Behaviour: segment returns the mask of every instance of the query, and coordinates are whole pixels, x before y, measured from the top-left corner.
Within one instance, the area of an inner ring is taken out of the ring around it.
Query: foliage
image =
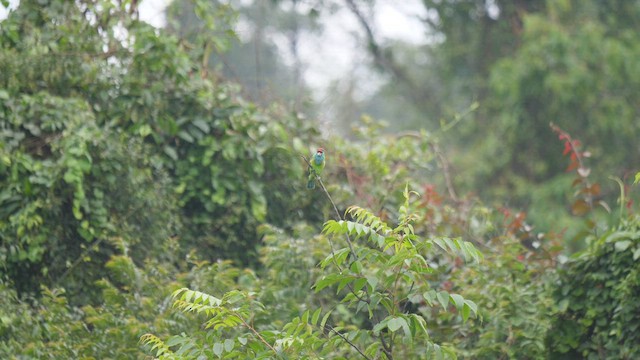
[[[494,95],[485,103],[490,116],[482,125],[493,130],[489,140],[483,139],[488,154],[495,154],[503,159],[490,172],[482,175],[482,179],[495,179],[495,171],[517,172],[530,181],[538,182],[558,173],[563,166],[554,155],[555,149],[539,139],[548,138],[547,123],[552,121],[570,133],[576,134],[589,145],[594,156],[608,155],[600,163],[599,170],[605,169],[619,173],[626,170],[626,165],[632,160],[630,152],[617,149],[631,149],[639,130],[633,114],[636,105],[629,95],[640,85],[635,80],[638,69],[625,63],[624,59],[638,55],[637,34],[625,31],[609,31],[592,10],[598,6],[579,6],[569,2],[557,2],[547,10],[547,14],[533,14],[525,17],[521,45],[513,57],[504,58],[491,69],[491,89]],[[601,141],[610,138],[614,141]]]
[[[462,356],[479,359],[497,359],[501,358],[524,359],[543,359],[547,357],[545,337],[551,325],[554,302],[551,296],[551,284],[554,279],[553,272],[559,248],[551,234],[541,236],[532,232],[521,213],[512,217],[506,210],[504,214],[505,225],[499,224],[501,213],[486,209],[473,217],[483,228],[493,230],[482,235],[485,260],[478,268],[463,268],[454,266],[442,281],[450,286],[463,289],[468,296],[473,296],[480,310],[481,322],[474,321],[465,326],[454,326],[443,318],[439,326],[445,334],[454,331],[464,334],[455,344]]]
[[[160,358],[442,358],[638,358],[637,335],[638,223],[626,179],[618,180],[620,226],[612,228],[591,210],[612,195],[595,170],[606,167],[618,174],[618,165],[634,159],[633,91],[636,68],[625,60],[637,53],[633,5],[619,4],[628,14],[595,2],[573,14],[572,2],[548,2],[529,15],[510,3],[495,1],[503,17],[493,18],[485,1],[427,2],[446,22],[430,24],[447,39],[432,44],[437,67],[405,73],[416,79],[442,70],[442,78],[453,78],[433,99],[452,99],[433,113],[458,109],[476,91],[483,91],[481,107],[469,117],[474,121],[452,140],[442,135],[463,117],[441,122],[438,132],[416,131],[388,134],[392,128],[365,116],[350,139],[323,139],[314,122],[283,106],[258,106],[242,99],[243,88],[222,80],[208,69],[210,57],[230,46],[236,12],[228,7],[197,0],[190,3],[199,28],[195,37],[186,39],[138,21],[136,1],[24,1],[0,26],[0,224],[0,358],[141,358],[148,354]],[[492,209],[470,195],[457,195],[456,186],[463,183],[504,195],[498,200],[519,204],[523,193],[532,206],[528,212],[503,206]],[[305,190],[305,165],[299,158],[317,145],[327,148],[327,166],[315,191]],[[303,5],[285,0],[270,3],[293,44],[301,29]],[[466,176],[455,178],[440,145],[467,141],[471,133],[483,144],[454,167]],[[589,248],[563,265],[569,241],[588,242]],[[566,231],[565,198],[583,231],[575,235]],[[604,159],[597,167],[585,163],[589,153],[572,134],[588,140],[594,155]],[[492,30],[509,26],[511,20],[523,20],[525,26],[491,39]],[[455,41],[470,35],[477,46],[457,52]],[[491,44],[486,64],[473,61],[482,44]],[[562,142],[549,147],[549,119],[563,126],[551,126]],[[561,153],[569,157],[569,174],[546,181],[565,166]],[[242,10],[259,23],[258,2]],[[406,45],[401,55],[418,58],[421,52]],[[422,196],[408,190],[408,183],[415,184]]]
[[[132,246],[132,257],[141,262],[149,252],[157,252],[161,241],[174,234],[183,240],[182,255],[196,247],[209,256],[248,263],[256,261],[257,226],[265,220],[283,226],[281,213],[291,213],[292,204],[305,204],[304,200],[293,202],[302,170],[292,159],[296,157],[293,145],[316,133],[300,119],[277,106],[263,111],[242,100],[234,87],[197,74],[199,53],[187,51],[174,36],[160,36],[153,28],[130,17],[126,5],[58,2],[42,7],[26,1],[2,23],[0,63],[8,70],[0,75],[0,135],[2,140],[0,250],[4,272],[23,291],[37,291],[41,282],[54,286],[64,283],[68,292],[78,293],[100,278],[100,269],[114,251],[105,238],[120,236]],[[115,25],[127,29],[122,38],[112,32]],[[93,290],[81,293],[96,301]],[[305,206],[297,218],[305,218]],[[104,38],[98,34],[107,28]],[[74,301],[85,302],[74,295]],[[85,271],[78,271],[81,262]]]
[[[460,254],[470,260],[480,261],[481,255],[470,242],[443,237],[436,237],[424,240],[416,235],[412,224],[417,220],[417,215],[411,212],[410,193],[406,188],[404,192],[405,202],[399,210],[398,226],[392,228],[378,217],[363,208],[351,207],[347,211],[353,220],[327,221],[323,233],[329,237],[330,254],[320,262],[321,276],[315,280],[314,289],[318,294],[330,289],[341,297],[326,304],[333,310],[308,310],[279,328],[257,324],[270,324],[260,318],[270,316],[267,305],[257,301],[259,294],[240,290],[232,290],[219,298],[194,290],[180,289],[173,293],[174,307],[184,312],[205,314],[205,328],[215,330],[184,337],[172,337],[165,342],[155,335],[146,334],[140,339],[160,358],[211,356],[231,358],[286,358],[295,355],[299,357],[315,357],[330,356],[375,358],[381,356],[385,358],[421,356],[441,356],[455,357],[453,351],[430,342],[427,323],[420,312],[409,311],[410,304],[424,304],[433,307],[438,304],[445,310],[454,309],[465,322],[478,311],[476,304],[458,294],[432,289],[427,280],[434,270],[429,266],[425,256],[436,248],[455,254]],[[345,236],[347,247],[335,248],[333,238]],[[342,315],[338,318],[331,315],[339,310]]]
[[[554,292],[554,299],[558,307],[552,328],[548,335],[548,342],[554,358],[578,357],[608,359],[632,359],[638,357],[640,353],[638,334],[640,323],[638,304],[634,301],[640,290],[638,281],[639,277],[638,258],[640,258],[640,248],[638,244],[639,219],[636,217],[607,232],[590,244],[588,249],[574,256],[560,274],[559,282]]]
[[[84,263],[86,275],[98,270],[103,262],[114,250],[106,244],[94,250],[106,237],[117,235],[128,239],[134,246],[142,242],[148,250],[156,248],[158,239],[169,237],[176,222],[170,214],[175,208],[170,200],[162,200],[167,194],[167,179],[161,169],[154,168],[145,154],[146,146],[136,139],[121,139],[113,131],[100,129],[86,103],[73,99],[65,99],[42,92],[35,95],[25,95],[3,102],[4,113],[8,115],[3,123],[2,138],[6,140],[4,150],[7,157],[1,169],[3,187],[2,194],[2,216],[0,222],[0,233],[3,239],[0,251],[6,273],[24,290],[37,290],[40,281],[52,284],[65,280],[69,290],[90,286],[91,279],[72,276],[73,280],[65,279],[77,264],[75,259]]]
[[[2,283],[0,294],[3,299],[3,306],[0,312],[0,356],[5,359],[39,358],[44,359],[79,358],[107,358],[130,359],[139,358],[138,337],[150,328],[166,331],[186,331],[189,325],[165,310],[158,314],[158,309],[165,309],[163,303],[172,290],[181,284],[175,280],[176,270],[156,260],[149,260],[144,267],[137,266],[131,257],[120,254],[112,257],[107,263],[102,273],[105,278],[97,283],[102,295],[101,305],[72,306],[72,302],[77,303],[76,295],[67,293],[63,288],[51,289],[43,286],[38,298],[18,297],[15,291],[6,283]],[[125,245],[123,241],[113,240],[114,246],[121,247]],[[167,241],[165,252],[176,246]]]

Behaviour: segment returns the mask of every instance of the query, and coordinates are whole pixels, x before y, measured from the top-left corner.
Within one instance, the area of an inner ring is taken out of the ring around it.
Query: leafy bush
[[[640,355],[640,306],[636,300],[640,293],[640,267],[637,261],[640,257],[640,219],[636,217],[618,227],[607,232],[591,243],[586,250],[574,256],[564,269],[560,271],[559,281],[554,292],[554,298],[558,307],[558,311],[548,336],[548,342],[554,358],[577,357],[607,359],[634,359]]]
[[[65,287],[74,302],[98,301],[99,295],[92,283],[101,278],[102,267],[115,251],[106,239],[119,236],[130,244],[132,258],[140,264],[150,253],[158,254],[163,240],[175,234],[184,244],[178,249],[183,256],[193,249],[212,259],[230,259],[242,263],[257,263],[257,227],[266,220],[286,229],[285,219],[295,221],[314,217],[313,204],[301,191],[302,167],[293,161],[316,131],[298,117],[278,107],[262,110],[242,100],[236,87],[217,81],[214,77],[194,76],[199,68],[198,53],[186,50],[175,37],[159,35],[156,29],[129,16],[125,4],[55,1],[43,7],[26,2],[4,22],[0,34],[0,66],[15,70],[0,73],[0,220],[0,257],[5,275],[23,292],[39,292],[39,283]],[[100,37],[101,30],[117,26],[125,27],[125,40],[110,32]]]
[[[354,220],[327,221],[323,231],[329,244],[329,253],[320,263],[321,275],[314,281],[315,292],[321,294],[329,289],[341,300],[327,294],[323,307],[304,311],[282,326],[268,320],[273,317],[270,305],[257,301],[262,295],[251,291],[233,290],[218,298],[205,293],[188,289],[179,289],[173,293],[174,306],[184,312],[192,312],[204,315],[206,330],[187,336],[174,336],[165,341],[152,334],[145,335],[140,339],[159,358],[194,358],[198,356],[236,358],[275,358],[329,356],[333,358],[405,358],[425,355],[455,357],[452,350],[434,343],[429,339],[428,324],[420,311],[410,311],[418,304],[429,308],[439,305],[445,310],[455,309],[464,322],[478,312],[476,304],[458,294],[432,289],[427,279],[434,271],[424,257],[436,248],[476,261],[480,261],[481,255],[470,242],[445,237],[421,238],[414,232],[413,224],[418,216],[411,211],[410,192],[405,188],[404,195],[405,201],[399,210],[398,226],[392,228],[378,217],[363,208],[351,207],[347,212]],[[340,247],[336,241],[343,237],[345,246]]]

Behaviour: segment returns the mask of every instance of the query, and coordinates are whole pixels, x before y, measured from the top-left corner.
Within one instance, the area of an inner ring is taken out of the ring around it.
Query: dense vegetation
[[[24,1],[0,23],[0,319],[0,359],[253,358],[274,359],[411,359],[415,358],[538,359],[552,358],[629,359],[640,357],[640,308],[640,219],[635,212],[635,189],[625,172],[638,157],[637,68],[638,34],[626,28],[640,12],[637,6],[609,12],[595,1],[572,16],[570,0],[519,9],[496,0],[504,15],[487,26],[502,29],[517,17],[518,30],[488,37],[485,13],[458,32],[474,1],[424,3],[452,22],[432,24],[449,39],[440,44],[431,70],[447,81],[433,99],[442,106],[412,109],[437,118],[460,106],[467,94],[480,94],[469,115],[478,121],[457,127],[460,117],[430,130],[396,132],[366,115],[357,122],[349,139],[326,136],[294,106],[247,101],[245,88],[226,80],[210,68],[218,52],[230,47],[235,10],[204,0],[171,10],[175,20],[168,29],[157,29],[137,19],[136,1]],[[327,165],[314,191],[307,190],[305,157],[318,145],[327,149]],[[474,41],[494,51],[479,64],[453,46],[467,34],[485,34]],[[415,81],[380,90],[405,94],[419,88],[419,76],[407,76]],[[412,70],[378,57],[378,65],[396,77]],[[451,164],[442,150],[450,148],[465,178],[452,179]],[[179,27],[184,18],[200,19],[195,30]],[[463,144],[482,144],[472,152]],[[589,158],[604,159],[590,167]]]

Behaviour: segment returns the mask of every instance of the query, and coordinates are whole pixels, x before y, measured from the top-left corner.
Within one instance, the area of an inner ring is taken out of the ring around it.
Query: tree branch
[[[322,181],[322,180],[315,171],[311,165],[309,161],[304,155],[300,155],[308,165],[314,172],[317,181],[318,181],[326,196],[332,205],[335,212],[337,216],[338,220],[344,221],[344,220],[337,208],[337,207]],[[346,235],[347,242],[351,253],[356,261],[359,259],[354,249],[352,242],[348,233],[344,235]]]
[[[408,92],[407,96],[417,105],[430,103],[427,97],[414,82],[411,76],[390,57],[386,55],[376,39],[371,25],[354,0],[345,0],[346,5],[356,18],[366,35],[368,47],[374,59],[374,63],[382,69],[388,72],[394,77],[401,82],[408,88]]]
[[[326,325],[327,328],[329,328],[329,330],[333,332],[346,342],[353,348],[361,354],[363,358],[370,360],[371,360],[368,356],[361,351],[356,345],[349,340],[343,335],[339,332],[335,330],[336,329],[330,326],[331,325]]]
[[[261,335],[254,327],[247,323],[241,315],[235,312],[231,312],[243,323],[243,325],[256,335],[260,341],[266,345],[273,353],[277,355],[278,353],[276,349],[264,339]]]

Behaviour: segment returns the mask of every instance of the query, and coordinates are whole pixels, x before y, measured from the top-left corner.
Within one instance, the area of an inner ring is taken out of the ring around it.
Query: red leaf
[[[569,142],[568,141],[564,143],[564,147],[563,156],[566,155],[571,152],[571,147]]]
[[[596,183],[588,187],[586,187],[579,192],[580,193],[589,195],[593,196],[597,196],[600,195],[601,191],[601,189],[600,185]]]

